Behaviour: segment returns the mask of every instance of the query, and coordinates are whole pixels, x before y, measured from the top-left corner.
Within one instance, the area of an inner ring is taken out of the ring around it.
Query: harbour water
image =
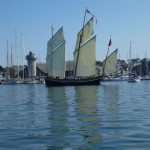
[[[133,149],[137,150],[150,149],[150,81],[142,81],[138,83],[129,83],[125,81],[120,82],[112,82],[102,83],[98,86],[54,87],[47,87],[43,84],[33,85],[0,85],[0,149],[5,150],[72,150],[92,150],[107,149],[111,150]]]

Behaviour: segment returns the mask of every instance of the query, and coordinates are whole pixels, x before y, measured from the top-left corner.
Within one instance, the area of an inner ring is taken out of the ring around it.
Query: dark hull
[[[47,87],[56,86],[73,86],[88,85],[99,85],[100,83],[101,78],[99,77],[84,79],[56,79],[48,78],[49,77],[45,78],[45,83]]]

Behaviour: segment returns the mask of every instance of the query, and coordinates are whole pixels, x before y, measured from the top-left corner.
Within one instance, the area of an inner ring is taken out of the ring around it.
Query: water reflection
[[[147,81],[136,84],[129,84],[128,82],[112,83],[104,83],[99,86],[69,87],[56,87],[48,88],[43,85],[27,85],[5,86],[1,86],[0,107],[0,145],[1,149],[41,149],[59,150],[95,149],[131,149],[129,148],[137,149],[142,148],[146,149],[150,147],[149,141],[150,137],[149,133],[150,127],[150,116],[149,118],[150,111],[149,106],[150,92],[150,83]]]
[[[47,96],[49,100],[48,108],[49,112],[50,132],[50,137],[51,137],[49,145],[49,149],[51,148],[56,149],[56,145],[58,146],[57,149],[60,148],[70,147],[71,148],[85,148],[85,145],[96,145],[100,144],[101,140],[101,135],[99,129],[100,123],[100,119],[98,116],[98,109],[97,105],[98,101],[98,94],[97,96],[98,91],[97,86],[79,86],[75,87],[58,87],[48,88],[48,94]]]
[[[54,148],[53,146],[60,146],[62,147],[67,144],[67,142],[64,137],[67,135],[65,134],[69,132],[68,126],[67,128],[68,108],[68,100],[65,93],[65,87],[51,87],[53,88],[48,88],[48,95],[49,103],[48,107],[49,113],[49,119],[48,117],[50,124],[50,142],[49,144]]]
[[[102,98],[104,102],[105,106],[104,108],[106,108],[105,112],[106,112],[111,116],[113,116],[119,112],[119,98],[120,98],[119,94],[119,90],[120,90],[118,85],[103,85],[103,94],[102,92],[103,97]]]
[[[83,141],[83,142],[91,144],[97,144],[101,142],[101,135],[99,130],[100,124],[100,119],[98,116],[98,109],[97,105],[98,101],[98,90],[97,86],[87,86],[85,87],[76,87],[76,92],[75,99],[77,104],[77,108],[76,112],[78,117],[78,123],[80,126],[79,130],[78,130],[80,135],[82,135]]]

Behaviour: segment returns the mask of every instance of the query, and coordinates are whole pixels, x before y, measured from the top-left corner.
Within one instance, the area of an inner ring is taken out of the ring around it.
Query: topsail
[[[87,23],[80,31],[78,34],[76,44],[75,50],[79,48],[79,46],[81,46],[94,32],[93,29],[93,16]],[[82,39],[81,44],[80,41],[81,37],[82,34]],[[78,44],[80,43],[80,45]]]

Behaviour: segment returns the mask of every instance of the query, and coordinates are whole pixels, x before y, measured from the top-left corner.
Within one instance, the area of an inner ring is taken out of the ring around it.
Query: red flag
[[[86,12],[92,15],[92,16],[96,18],[94,14],[92,14],[86,7]],[[97,18],[96,20],[96,25],[97,23]]]
[[[86,12],[91,14],[89,10],[87,9],[86,8]]]
[[[110,40],[108,46],[111,46],[112,42],[110,37]]]

